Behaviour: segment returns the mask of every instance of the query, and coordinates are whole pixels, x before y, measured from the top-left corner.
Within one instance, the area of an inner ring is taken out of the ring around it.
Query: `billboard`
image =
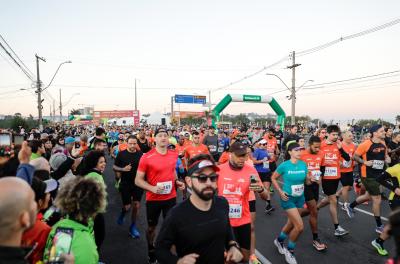
[[[206,102],[206,96],[196,95],[180,95],[176,94],[174,97],[175,99],[175,103],[181,103],[198,104],[205,104]]]
[[[134,125],[136,126],[140,124],[140,114],[139,110],[110,110],[112,111],[106,110],[108,111],[93,111],[93,120],[99,120],[106,121],[110,119],[116,119],[120,118],[133,117],[134,119]]]
[[[205,117],[205,113],[203,112],[184,111],[174,111],[174,117],[179,118],[188,118],[189,116],[197,118],[200,118]]]

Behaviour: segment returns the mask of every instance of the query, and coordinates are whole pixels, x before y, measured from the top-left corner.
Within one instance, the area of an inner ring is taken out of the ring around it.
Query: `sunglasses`
[[[216,182],[218,178],[218,174],[214,174],[208,175],[201,174],[198,176],[191,176],[191,178],[195,178],[201,183],[206,183],[208,178],[212,182]]]

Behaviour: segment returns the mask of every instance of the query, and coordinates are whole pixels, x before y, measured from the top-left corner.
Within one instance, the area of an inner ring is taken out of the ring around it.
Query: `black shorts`
[[[157,226],[159,217],[161,213],[162,213],[164,220],[169,210],[173,208],[176,204],[176,198],[173,198],[168,200],[162,201],[147,201],[146,204],[146,209],[147,219],[148,225],[153,227]]]
[[[270,182],[271,184],[271,177],[272,173],[270,172],[258,172],[259,176],[261,180],[261,182]]]
[[[232,227],[234,235],[234,236],[240,247],[241,248],[248,250],[250,250],[251,238],[251,223],[235,227]]]
[[[254,212],[256,212],[256,200],[252,200],[250,201],[249,202],[249,208],[251,213]]]
[[[306,202],[314,200],[317,202],[318,202],[319,198],[319,184],[314,182],[315,183],[313,183],[309,185],[305,185],[304,191],[304,195],[305,199]]]
[[[353,172],[342,172],[341,175],[340,181],[343,187],[344,186],[353,186],[354,181],[353,176]]]
[[[276,170],[277,166],[275,160],[274,162],[270,162],[269,164],[269,168],[271,172],[271,174]]]
[[[131,201],[136,201],[140,202],[142,198],[143,194],[143,189],[140,188],[133,184],[122,184],[124,183],[120,184],[119,189],[121,196],[123,205],[129,205],[133,202]]]
[[[400,208],[400,200],[396,199],[396,201],[394,198],[393,200],[389,200],[389,205],[392,211],[396,210],[396,209]]]
[[[340,179],[326,180],[322,179],[322,187],[324,194],[328,196],[336,194],[339,184]]]

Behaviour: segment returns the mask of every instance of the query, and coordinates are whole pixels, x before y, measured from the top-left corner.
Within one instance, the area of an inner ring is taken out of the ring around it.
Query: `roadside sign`
[[[175,95],[175,103],[180,103],[197,104],[205,104],[206,102],[206,96],[196,95],[177,95],[179,94]]]

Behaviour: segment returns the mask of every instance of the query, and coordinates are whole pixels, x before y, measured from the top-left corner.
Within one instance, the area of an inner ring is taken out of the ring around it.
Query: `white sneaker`
[[[277,248],[280,254],[284,255],[287,250],[286,249],[276,238],[274,241],[274,244]]]
[[[285,250],[285,259],[288,264],[297,264],[297,262],[294,255],[288,250]]]
[[[334,235],[340,237],[338,236],[343,236],[348,234],[349,233],[348,231],[344,229],[339,225],[336,229],[334,233]]]

